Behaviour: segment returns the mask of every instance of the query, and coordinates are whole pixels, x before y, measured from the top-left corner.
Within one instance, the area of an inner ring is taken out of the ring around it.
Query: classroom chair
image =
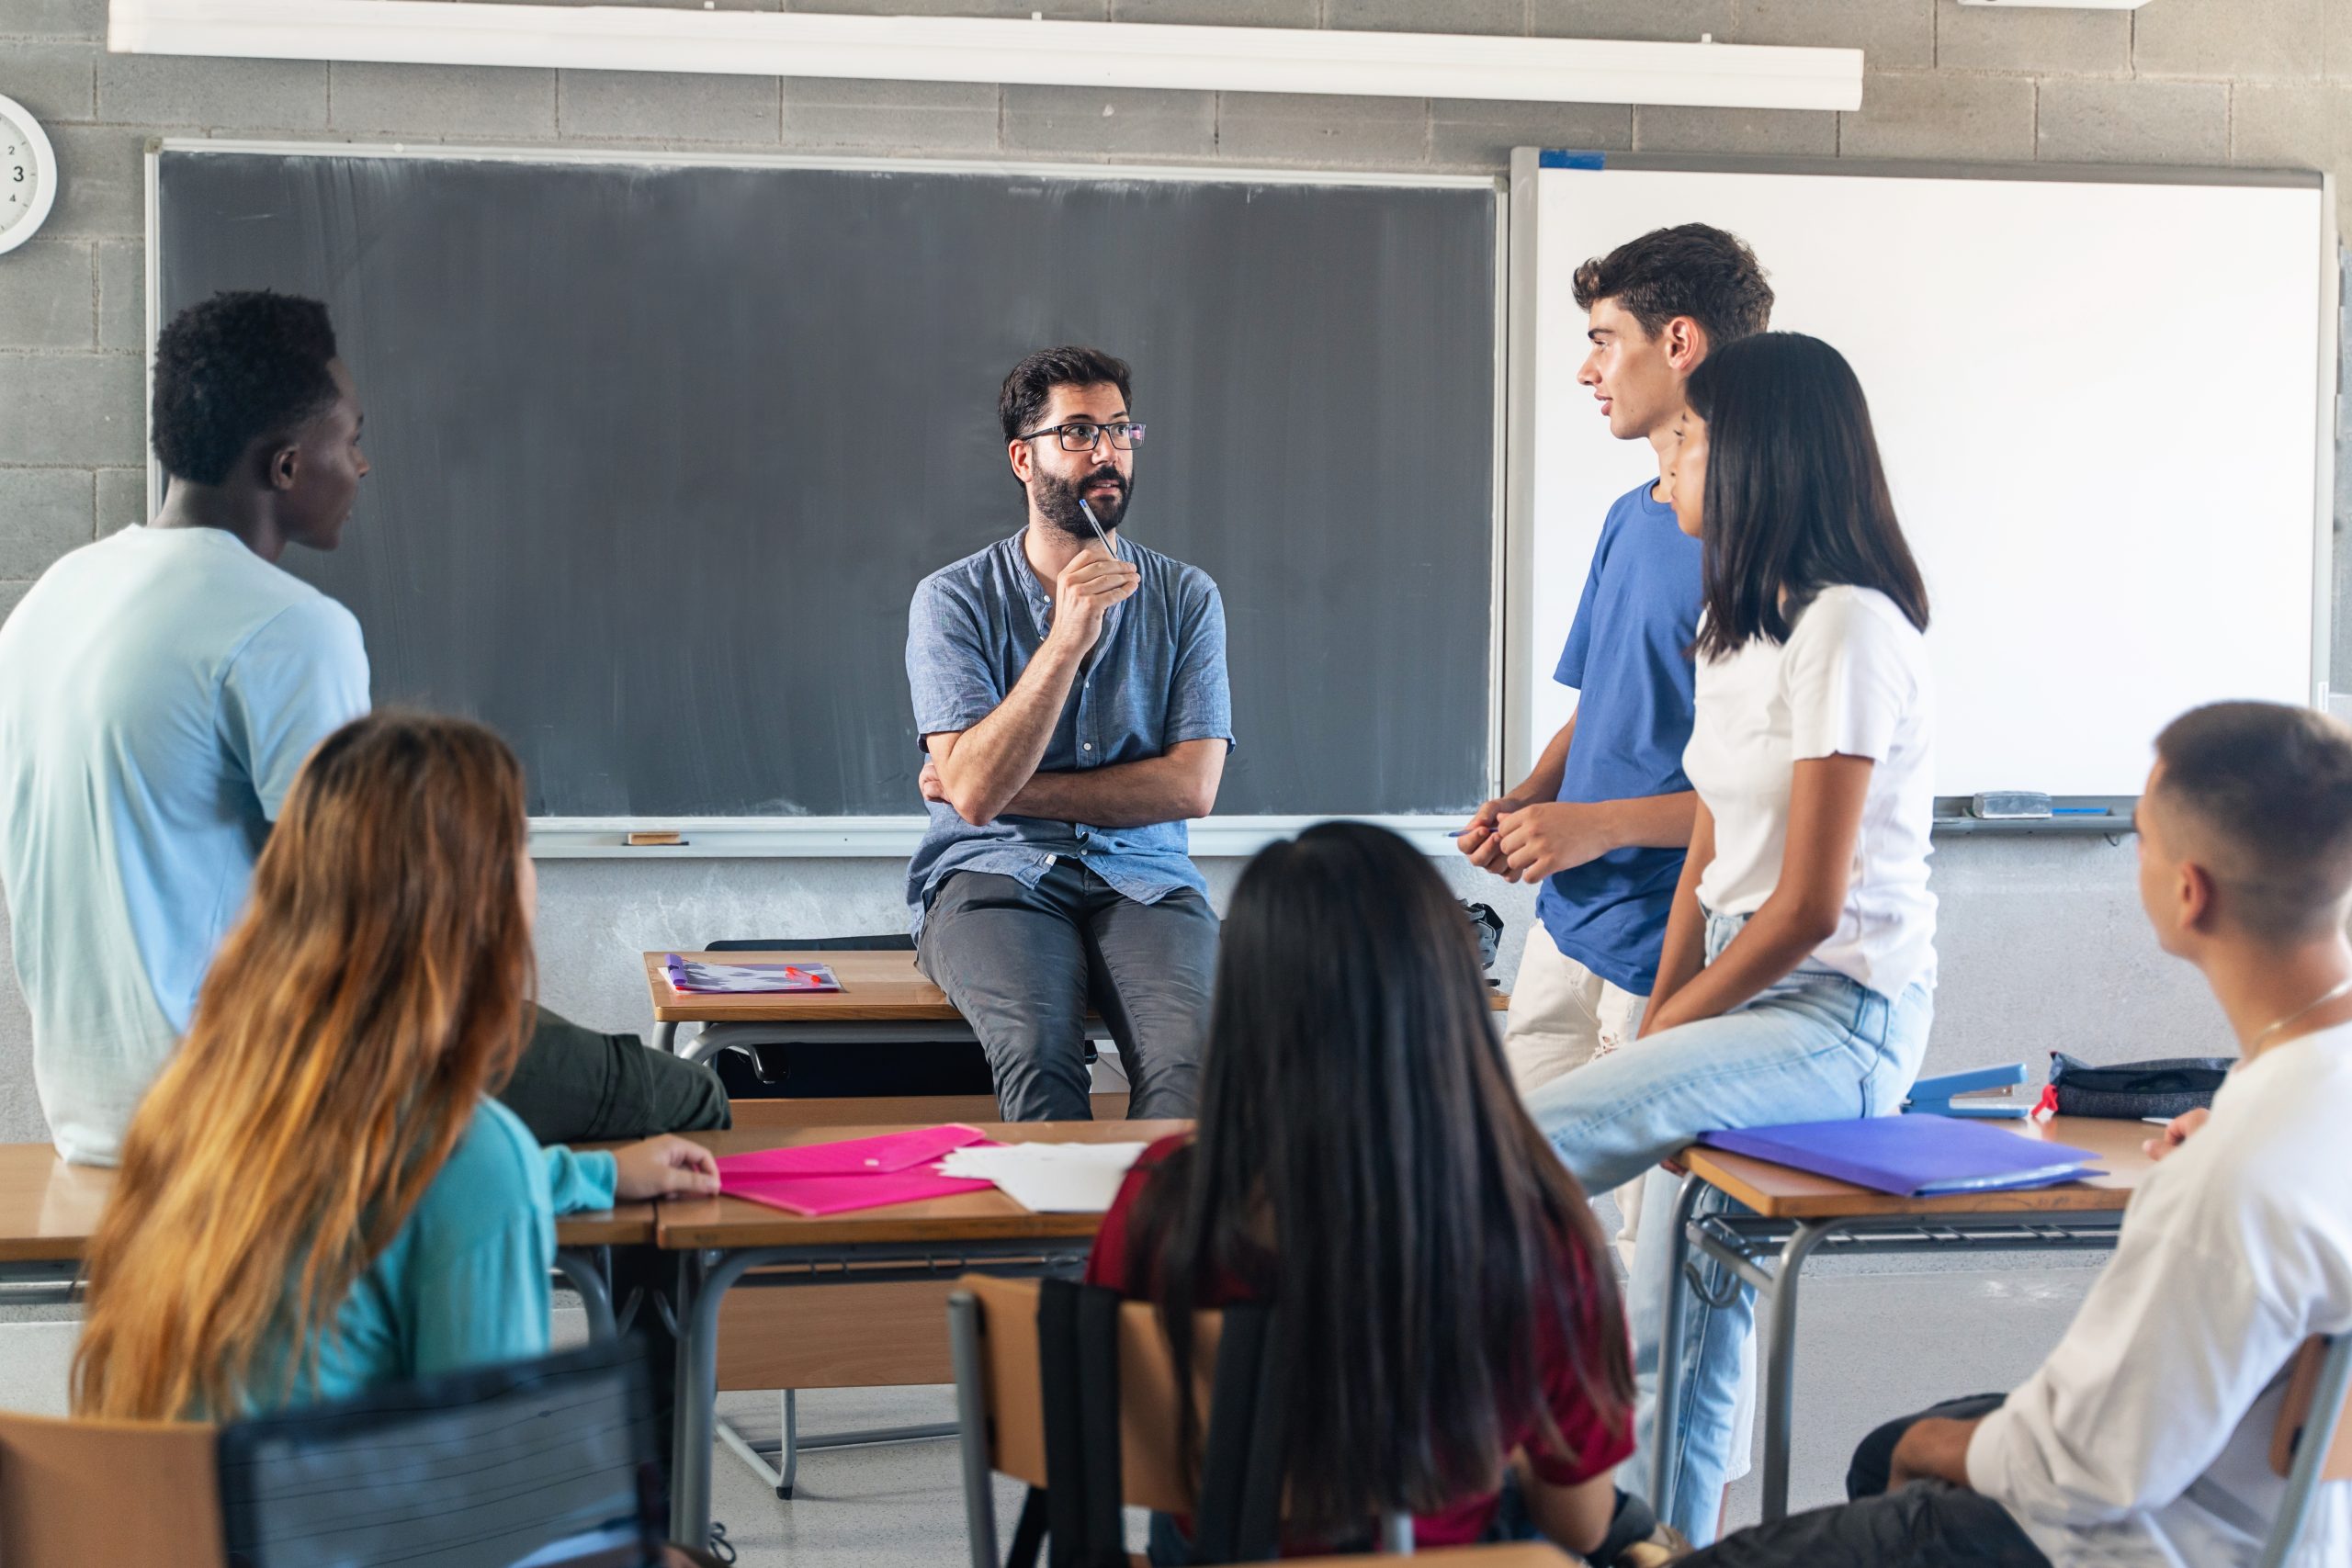
[[[2270,1451],[2271,1467],[2289,1483],[2256,1568],[2279,1568],[2290,1562],[2321,1485],[2352,1481],[2352,1421],[2346,1421],[2347,1402],[2352,1402],[2352,1333],[2309,1340],[2298,1356]]]
[[[240,1560],[291,1568],[357,1562],[432,1562],[438,1568],[501,1568],[527,1558],[537,1568],[647,1568],[660,1562],[659,1426],[642,1347],[602,1344],[540,1359],[472,1370],[343,1401],[230,1424],[72,1420],[0,1413],[0,1561],[12,1568],[88,1568],[94,1564],[173,1563],[177,1568],[227,1568]]]
[[[1205,1427],[1195,1490],[1179,1450],[1179,1406],[1173,1362],[1154,1306],[1064,1282],[967,1276],[950,1298],[949,1322],[963,1448],[962,1470],[971,1568],[999,1568],[992,1476],[1001,1472],[1030,1486],[1007,1565],[1028,1568],[1046,1535],[1075,1543],[1078,1562],[1120,1561],[1123,1506],[1191,1516],[1196,1552],[1204,1562],[1264,1561],[1279,1552],[1281,1423],[1267,1372],[1270,1314],[1262,1306],[1202,1314],[1196,1320],[1194,1384]],[[1430,1552],[1418,1561],[1469,1568],[1564,1568],[1571,1560],[1546,1544],[1513,1544]],[[1398,1512],[1377,1521],[1383,1556],[1413,1554],[1411,1518]],[[1296,1562],[1365,1562],[1359,1557]]]

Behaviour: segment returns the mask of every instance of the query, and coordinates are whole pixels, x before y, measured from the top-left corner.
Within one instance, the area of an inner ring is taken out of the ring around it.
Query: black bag
[[[2208,1109],[2233,1063],[2233,1058],[2182,1058],[2096,1066],[2060,1052],[2052,1052],[2049,1079],[2058,1114],[2123,1120],[2177,1116],[2194,1109]]]
[[[1492,907],[1486,904],[1464,901],[1463,905],[1479,945],[1482,965],[1490,970],[1498,958],[1500,938],[1504,929],[1504,920]]]

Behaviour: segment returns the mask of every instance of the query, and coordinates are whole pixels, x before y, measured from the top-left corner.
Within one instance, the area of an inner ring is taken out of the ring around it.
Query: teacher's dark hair
[[[308,422],[334,405],[338,393],[328,367],[338,352],[326,306],[317,300],[264,291],[222,292],[180,311],[158,336],[155,353],[152,420],[153,450],[169,476],[209,487],[224,483],[240,458],[260,439],[291,440]]]
[[[1883,592],[1921,632],[1930,618],[1925,584],[1898,522],[1862,388],[1847,360],[1826,342],[1799,333],[1767,332],[1717,349],[1698,366],[1685,387],[1690,408],[1707,423],[1708,459],[1702,504],[1704,615],[1695,649],[1702,658],[1727,657],[1758,637],[1784,642],[1803,608],[1824,587],[1848,585]]]
[[[1056,386],[1116,385],[1124,400],[1131,397],[1131,368],[1127,362],[1096,349],[1080,346],[1067,346],[1035,351],[1021,360],[1007,376],[1000,389],[999,415],[1006,441],[1012,442],[1035,428]]]
[[[1382,828],[1334,822],[1263,850],[1244,873],[1224,925],[1196,1136],[1142,1189],[1135,1213],[1127,1276],[1156,1301],[1177,1359],[1187,1453],[1201,1427],[1191,1400],[1192,1319],[1227,1279],[1279,1306],[1272,1361],[1286,1421],[1287,1522],[1298,1538],[1337,1542],[1363,1535],[1382,1511],[1430,1512],[1496,1485],[1511,1433],[1555,1435],[1538,1362],[1539,1325],[1553,1318],[1590,1408],[1612,1427],[1629,1421],[1633,1390],[1626,1332],[1606,1245],[1577,1184],[1523,1110],[1499,1049],[1471,926],[1426,857]]]

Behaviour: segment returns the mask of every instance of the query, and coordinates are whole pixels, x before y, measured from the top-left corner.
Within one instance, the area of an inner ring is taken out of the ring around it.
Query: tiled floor
[[[2027,1271],[1882,1272],[1824,1271],[1807,1278],[1801,1339],[1793,1494],[1800,1507],[1837,1499],[1851,1446],[1877,1422],[1958,1393],[2005,1389],[2032,1369],[2069,1323],[2099,1260],[2083,1258],[2067,1266]],[[950,1441],[804,1454],[796,1500],[781,1503],[729,1451],[718,1454],[714,1508],[748,1568],[929,1568],[964,1559],[966,1551],[956,1446]],[[62,1412],[74,1325],[0,1312],[0,1407]],[[803,1433],[947,1420],[953,1406],[946,1388],[812,1392],[800,1399]],[[722,1410],[753,1436],[774,1436],[778,1410],[773,1394],[733,1394],[722,1399]],[[1759,1476],[1753,1474],[1732,1490],[1732,1524],[1756,1517]],[[1000,1483],[999,1525],[1009,1531],[1019,1496]],[[580,1333],[576,1311],[559,1314],[560,1337]]]

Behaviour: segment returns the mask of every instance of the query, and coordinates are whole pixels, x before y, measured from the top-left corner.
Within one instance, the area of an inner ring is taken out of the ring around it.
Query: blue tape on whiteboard
[[[1602,170],[1605,166],[1605,152],[1559,150],[1544,150],[1540,152],[1539,167],[1549,169]]]

